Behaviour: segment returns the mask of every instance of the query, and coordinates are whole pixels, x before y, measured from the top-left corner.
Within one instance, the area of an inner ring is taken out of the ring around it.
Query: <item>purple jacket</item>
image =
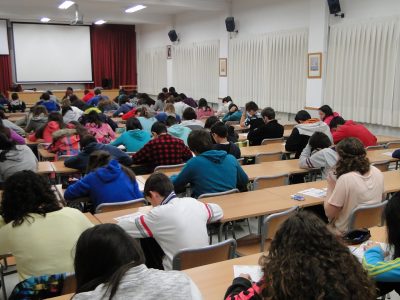
[[[11,140],[15,141],[16,143],[20,145],[24,145],[25,143],[25,138],[24,138],[11,129],[10,130],[10,136]]]
[[[198,106],[196,102],[193,98],[187,98],[181,101],[188,105],[192,107],[193,108],[197,108]]]

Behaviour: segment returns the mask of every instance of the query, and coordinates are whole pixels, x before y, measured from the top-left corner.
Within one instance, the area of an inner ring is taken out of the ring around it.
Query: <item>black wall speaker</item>
[[[328,2],[330,14],[336,14],[340,12],[341,12],[341,10],[340,1],[338,0],[328,0]]]
[[[106,78],[102,78],[102,85],[103,89],[112,89],[112,79]]]
[[[171,42],[176,42],[178,40],[178,36],[175,30],[170,30],[168,34],[169,38]]]
[[[234,17],[227,17],[225,20],[226,28],[228,32],[234,32],[235,30],[235,24]]]

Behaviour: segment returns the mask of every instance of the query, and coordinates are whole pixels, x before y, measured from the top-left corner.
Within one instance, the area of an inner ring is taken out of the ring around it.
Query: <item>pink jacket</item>
[[[325,122],[329,127],[332,120],[334,117],[338,117],[340,116],[339,113],[335,112],[334,112],[332,116],[329,116],[327,117],[322,121]]]
[[[94,123],[87,123],[85,126],[88,131],[91,135],[95,136],[98,142],[99,143],[104,144],[108,144],[116,138],[115,134],[111,127],[106,123],[101,123],[103,124],[99,127]]]
[[[202,108],[198,108],[200,109],[197,109],[197,117],[198,119],[202,119],[207,118],[211,116],[214,116],[215,113],[213,109],[211,107],[211,110],[207,110]]]

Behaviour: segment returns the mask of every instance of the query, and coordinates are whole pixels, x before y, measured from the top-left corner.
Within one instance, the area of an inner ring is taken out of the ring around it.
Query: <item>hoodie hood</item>
[[[53,139],[56,139],[54,140],[64,137],[69,137],[77,134],[76,130],[74,129],[63,129],[53,132],[52,135]]]
[[[186,135],[188,135],[188,131],[190,134],[190,128],[177,124],[174,125],[168,128],[168,132],[172,135],[176,137],[182,137]]]
[[[136,129],[134,130],[130,130],[125,133],[128,135],[132,138],[136,140],[142,141],[149,140],[149,133],[148,133],[142,130]],[[151,139],[151,136],[150,137]]]
[[[32,116],[31,120],[39,122],[47,122],[48,118],[45,114],[41,113],[41,114],[36,116]]]
[[[116,160],[111,160],[109,164],[105,167],[100,168],[95,171],[97,176],[102,182],[106,183],[114,181],[120,176],[121,172],[123,172],[119,164]]]
[[[205,158],[216,164],[221,164],[226,157],[228,155],[226,151],[218,150],[210,150],[198,155]]]
[[[304,135],[309,136],[313,135],[316,132],[321,132],[325,134],[329,137],[331,141],[333,141],[329,126],[324,123],[325,122],[318,120],[320,119],[310,119],[303,123],[295,126],[298,130],[300,135]]]

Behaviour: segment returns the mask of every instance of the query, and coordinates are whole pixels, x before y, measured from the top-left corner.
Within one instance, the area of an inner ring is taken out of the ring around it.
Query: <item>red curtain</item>
[[[12,81],[10,56],[8,55],[0,55],[0,92],[6,93],[11,89]]]
[[[91,42],[94,86],[101,86],[103,78],[107,78],[112,80],[113,88],[119,88],[120,85],[136,85],[137,81],[136,47],[136,41],[135,26],[131,25],[121,25],[107,24],[109,25],[95,26],[91,26]]]

